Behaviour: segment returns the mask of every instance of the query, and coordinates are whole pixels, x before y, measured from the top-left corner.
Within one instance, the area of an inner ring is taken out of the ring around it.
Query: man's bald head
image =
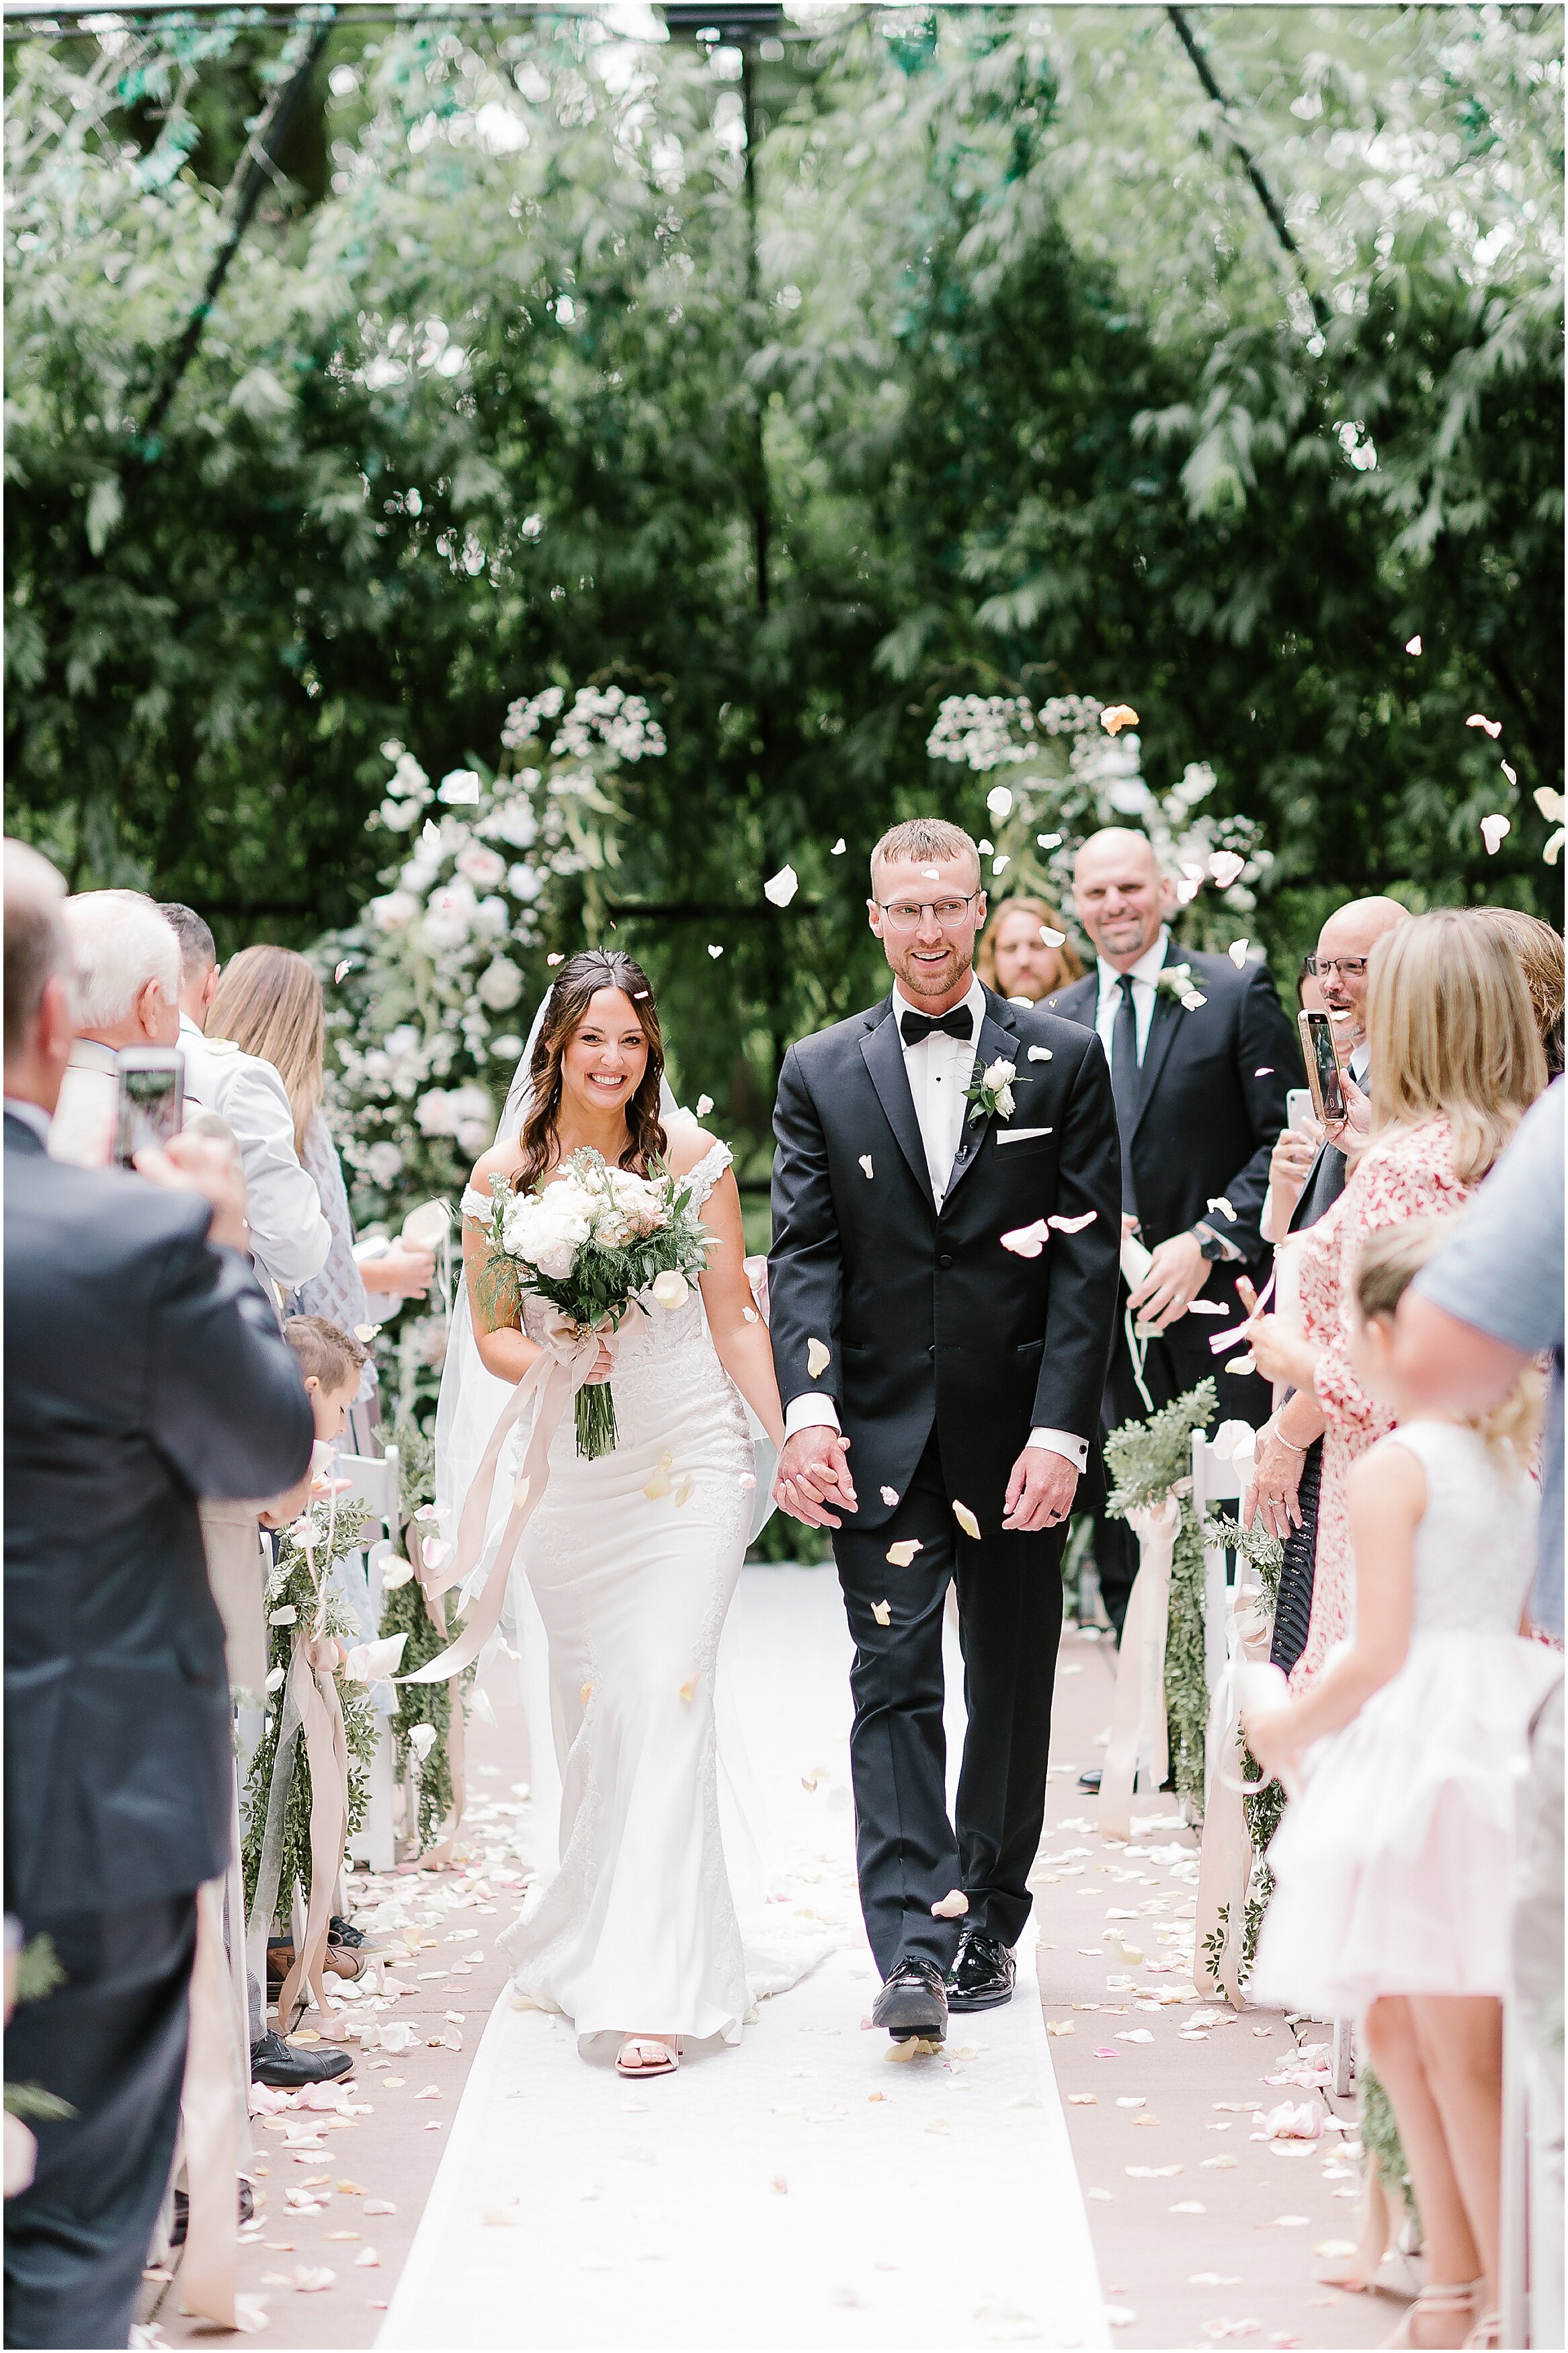
[[[16,1099],[35,1102],[52,1113],[73,1035],[71,955],[62,913],[66,884],[50,862],[26,844],[6,839],[3,854],[5,943],[4,1006],[5,1092]]]
[[[1079,850],[1074,866],[1074,902],[1079,919],[1101,956],[1119,970],[1126,970],[1153,945],[1175,902],[1174,883],[1162,871],[1152,843],[1143,833],[1130,828],[1108,828],[1090,835]]]
[[[1378,939],[1409,918],[1409,911],[1393,898],[1379,895],[1351,901],[1334,911],[1321,926],[1317,951],[1320,987],[1335,1027],[1335,1038],[1342,1058],[1364,1042],[1371,954]]]

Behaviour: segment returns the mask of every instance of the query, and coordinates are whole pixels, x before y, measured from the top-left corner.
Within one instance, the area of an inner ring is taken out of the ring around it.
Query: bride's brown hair
[[[593,949],[573,955],[563,966],[554,982],[530,1066],[532,1099],[519,1138],[523,1164],[514,1181],[517,1192],[526,1191],[548,1172],[555,1150],[562,1093],[562,1061],[565,1050],[586,1019],[595,993],[607,989],[621,990],[632,1003],[649,1050],[644,1077],[625,1112],[629,1142],[619,1164],[645,1175],[652,1160],[664,1156],[668,1142],[659,1114],[663,1059],[661,1032],[650,984],[638,964],[623,951]]]

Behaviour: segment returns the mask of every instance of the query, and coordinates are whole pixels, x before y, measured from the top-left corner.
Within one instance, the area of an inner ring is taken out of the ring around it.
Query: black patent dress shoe
[[[1016,1954],[998,1938],[981,1930],[964,1930],[957,1955],[946,1976],[948,2007],[954,2011],[973,2011],[1003,2005],[1012,1998],[1016,1975]]]
[[[189,2202],[187,2192],[176,2189],[174,2194],[174,2211],[168,2242],[173,2247],[182,2246],[188,2233]],[[250,2221],[254,2214],[254,2199],[251,2185],[243,2176],[238,2182],[238,2221],[241,2226]]]
[[[1097,1793],[1100,1790],[1102,1779],[1102,1769],[1098,1767],[1085,1769],[1079,1777],[1077,1785],[1079,1788],[1089,1793]]]
[[[940,2042],[946,2034],[948,2005],[942,1972],[934,1962],[921,1956],[910,1956],[900,1961],[882,1986],[871,2010],[872,2025],[889,2030],[894,2040],[904,2041],[917,2036]]]
[[[276,2089],[297,2089],[308,2084],[339,2079],[353,2072],[353,2054],[341,2049],[324,2047],[313,2052],[288,2043],[275,2031],[270,2031],[250,2046],[251,2080]]]

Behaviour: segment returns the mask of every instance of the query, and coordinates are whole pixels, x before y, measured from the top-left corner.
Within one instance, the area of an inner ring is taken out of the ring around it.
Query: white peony
[[[445,1091],[435,1088],[420,1097],[416,1107],[416,1117],[422,1133],[427,1136],[455,1136],[458,1122],[451,1095]]]
[[[525,800],[519,797],[490,816],[484,828],[487,833],[505,840],[514,848],[527,850],[536,839],[537,828],[532,811]]]
[[[467,938],[477,904],[474,890],[460,879],[432,892],[426,910],[422,930],[426,945],[435,949],[455,946]]]
[[[506,936],[510,927],[510,914],[505,900],[497,894],[492,893],[479,901],[474,912],[471,927],[479,938],[498,938]]]
[[[476,985],[477,993],[482,1003],[495,1012],[506,1011],[516,1004],[523,994],[523,981],[515,965],[504,957],[497,957],[480,975]]]
[[[365,1154],[365,1167],[373,1181],[379,1186],[387,1187],[393,1184],[401,1173],[405,1165],[403,1153],[395,1144],[383,1140],[371,1145]]]
[[[544,886],[544,876],[535,868],[521,862],[512,865],[508,873],[508,887],[514,898],[525,904],[531,904],[540,897]]]
[[[589,1240],[593,1228],[594,1202],[573,1178],[567,1177],[549,1186],[541,1194],[521,1196],[505,1208],[502,1230],[503,1244],[510,1253],[536,1267],[543,1274],[557,1281],[569,1275],[578,1250]]]

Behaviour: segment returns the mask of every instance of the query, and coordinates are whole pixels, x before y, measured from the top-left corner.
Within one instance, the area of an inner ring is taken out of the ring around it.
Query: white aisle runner
[[[860,2031],[877,1984],[855,1897],[847,1760],[848,1640],[831,1570],[752,1569],[743,1574],[721,1663],[767,1813],[775,1884],[838,1936],[840,1949],[798,1986],[763,2004],[740,2045],[689,2052],[677,2077],[637,2086],[579,2057],[569,2025],[500,1999],[485,2031],[429,2201],[377,2343],[385,2348],[932,2348],[1019,2342],[1080,2348],[1107,2343],[1089,2233],[1048,2055],[1028,1936],[1011,2006],[952,2022],[945,2057],[892,2063],[886,2035]]]

